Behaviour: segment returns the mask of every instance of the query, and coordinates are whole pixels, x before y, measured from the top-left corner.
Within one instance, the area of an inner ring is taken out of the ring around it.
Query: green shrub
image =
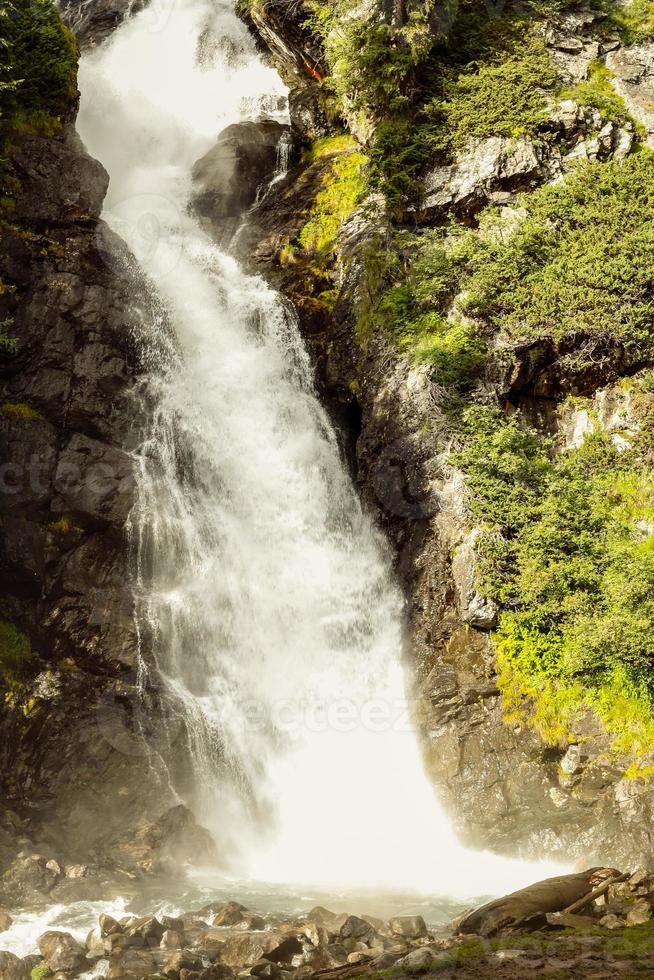
[[[493,332],[501,331],[510,338],[521,340],[545,335],[556,338],[575,333],[603,335],[644,351],[652,350],[652,316],[654,312],[654,154],[645,150],[620,162],[582,164],[561,184],[543,187],[522,199],[528,217],[505,234],[492,233],[496,218],[487,216],[485,233],[468,235],[460,242],[456,258],[461,283],[466,292],[465,311],[484,320]]]
[[[394,244],[397,251],[387,248],[383,262],[376,261],[374,288],[366,292],[365,303],[359,304],[357,331],[359,336],[368,335],[376,324],[392,333],[399,347],[408,352],[415,363],[433,367],[435,379],[439,384],[452,389],[466,389],[477,379],[485,359],[485,348],[472,323],[455,313],[446,318],[445,309],[455,290],[457,271],[438,231],[416,236],[404,233],[397,235]]]
[[[572,99],[579,104],[597,109],[605,119],[622,123],[629,118],[624,101],[616,92],[611,81],[613,76],[603,61],[597,60],[590,65],[588,78],[561,92],[559,96],[562,99]]]
[[[438,121],[443,133],[442,147],[455,150],[464,147],[470,139],[494,136],[513,137],[526,136],[537,137],[549,114],[546,92],[553,89],[556,81],[556,73],[542,40],[528,37],[520,50],[497,62],[475,65],[472,70],[463,71],[453,80],[445,84],[445,97],[433,99],[425,108],[427,115]]]
[[[649,0],[631,0],[631,2],[623,5],[617,3],[610,6],[610,14],[612,22],[618,27],[625,43],[631,44],[650,39],[654,36],[654,4]]]
[[[502,607],[496,638],[499,682],[508,716],[532,724],[546,741],[563,742],[582,709],[592,708],[615,741],[615,748],[638,755],[654,748],[654,723],[648,706],[654,694],[654,673],[651,669],[651,638],[654,633],[654,537],[641,530],[654,522],[654,476],[636,448],[621,452],[601,430],[587,436],[581,446],[552,456],[549,445],[536,432],[495,412],[477,407],[468,409],[462,418],[467,447],[454,458],[464,471],[471,494],[471,508],[483,530],[478,546],[480,587]]]
[[[16,112],[45,111],[58,118],[67,112],[76,93],[76,76],[77,50],[74,36],[62,23],[52,0],[6,0],[0,19],[0,42],[6,54],[6,72],[11,79],[3,95],[2,116],[10,116]]]

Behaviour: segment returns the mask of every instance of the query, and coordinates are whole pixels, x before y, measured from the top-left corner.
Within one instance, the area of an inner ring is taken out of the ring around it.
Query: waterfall
[[[133,517],[142,577],[141,626],[152,638],[158,678],[178,703],[194,761],[179,791],[214,835],[226,869],[258,880],[415,888],[452,894],[472,894],[529,882],[544,869],[464,850],[457,843],[427,781],[405,703],[402,666],[403,602],[391,573],[385,546],[353,492],[333,430],[313,391],[310,365],[291,311],[261,279],[248,277],[210,242],[188,212],[191,168],[227,125],[265,113],[286,122],[285,91],[274,71],[262,63],[246,30],[228,5],[214,0],[172,0],[136,14],[80,65],[81,108],[78,128],[90,152],[101,160],[112,177],[104,217],[129,245],[157,291],[171,328],[160,340],[165,353],[149,381],[155,396],[149,434],[139,454],[139,501]]]

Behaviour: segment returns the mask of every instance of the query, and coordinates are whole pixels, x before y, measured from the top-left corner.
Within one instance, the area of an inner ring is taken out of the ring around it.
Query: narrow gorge
[[[469,903],[559,873],[566,884],[537,907],[552,928],[631,930],[649,956],[653,731],[652,711],[652,207],[654,183],[654,21],[649,5],[565,2],[353,4],[346,0],[239,0],[236,9],[218,1],[13,0],[0,10],[0,332],[2,464],[0,683],[0,978],[183,976],[356,976],[400,966],[409,974],[458,969],[467,931],[492,938],[497,926],[447,927]],[[598,887],[594,920],[556,920]],[[625,975],[596,972],[579,944],[574,976]],[[376,915],[339,918],[313,902]],[[531,976],[515,967],[461,976]]]

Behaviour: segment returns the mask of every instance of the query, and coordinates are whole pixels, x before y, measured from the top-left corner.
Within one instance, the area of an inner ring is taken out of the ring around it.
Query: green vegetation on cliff
[[[463,414],[463,430],[467,437],[466,448],[454,459],[463,470],[472,493],[471,509],[484,531],[478,543],[478,570],[482,590],[497,602],[502,610],[496,636],[499,679],[507,711],[513,719],[524,717],[548,742],[564,741],[573,719],[585,708],[593,708],[608,732],[615,736],[615,748],[639,754],[654,746],[654,725],[648,707],[654,692],[654,676],[651,669],[651,638],[654,633],[654,539],[649,530],[654,524],[654,480],[648,456],[637,438],[629,450],[618,445],[598,426],[579,446],[556,454],[546,439],[516,419],[506,420],[500,412],[473,406]]]
[[[336,243],[343,224],[355,209],[361,198],[364,189],[367,158],[360,150],[355,140],[347,134],[317,140],[305,153],[304,160],[315,186],[309,207],[300,214],[302,224],[296,234],[279,250],[279,261],[282,267],[296,266],[301,269],[306,308],[306,294],[311,294],[310,304],[323,312],[332,308],[336,298],[334,286],[334,266]]]
[[[32,131],[51,131],[69,111],[76,94],[77,47],[74,36],[62,23],[52,0],[7,0],[0,9],[0,135],[0,149],[8,137]]]
[[[32,657],[32,652],[29,640],[14,624],[6,621],[0,621],[0,690],[4,689],[10,698],[12,693],[19,684],[28,663]]]
[[[651,643],[654,627],[654,484],[652,466],[654,405],[648,389],[638,393],[640,433],[627,445],[617,444],[598,426],[578,447],[561,451],[551,439],[529,425],[519,411],[509,419],[502,410],[489,408],[485,376],[498,358],[505,365],[517,345],[545,337],[551,344],[572,343],[570,370],[589,368],[598,351],[623,350],[638,364],[654,357],[654,154],[643,149],[622,162],[582,163],[563,182],[523,195],[517,208],[502,212],[489,208],[476,230],[456,226],[395,235],[393,252],[383,256],[383,279],[387,285],[366,315],[390,333],[415,362],[432,364],[434,380],[444,389],[464,448],[453,458],[467,478],[472,513],[484,531],[478,542],[479,588],[499,605],[500,621],[495,637],[499,679],[508,719],[533,725],[547,742],[566,743],[582,713],[590,708],[613,739],[613,748],[638,758],[654,749],[654,723],[649,706],[654,698]]]
[[[339,136],[320,140],[311,149],[309,159],[329,157],[329,166],[321,181],[321,188],[315,197],[306,222],[299,235],[299,244],[304,253],[332,253],[343,221],[349,217],[360,199],[364,183],[364,174],[367,157],[357,150],[357,144],[349,136]]]
[[[439,157],[446,158],[472,138],[494,135],[536,134],[546,117],[547,94],[554,89],[556,77],[537,27],[545,12],[557,4],[511,3],[501,10],[491,11],[479,2],[399,3],[383,10],[377,3],[362,5],[349,0],[313,0],[309,22],[315,34],[321,38],[329,71],[325,84],[343,115],[374,121],[375,132],[371,147],[370,186],[383,192],[390,206],[399,214],[407,205],[420,201],[419,175]]]
[[[654,351],[651,325],[654,314],[654,154],[645,149],[621,162],[580,164],[564,183],[539,188],[521,199],[521,211],[498,212],[491,207],[482,218],[479,231],[458,227],[396,236],[394,255],[386,259],[386,279],[392,282],[376,302],[372,318],[392,331],[401,347],[409,350],[417,362],[434,364],[437,383],[469,388],[478,378],[487,347],[545,338],[556,341],[577,335],[620,344],[636,356],[645,357]],[[580,345],[578,361],[593,356]]]
[[[464,273],[463,285],[467,293],[465,309],[495,330],[517,339],[547,336],[558,338],[571,333],[599,334],[619,340],[629,347],[651,348],[654,305],[654,240],[651,229],[654,218],[654,154],[644,150],[622,162],[580,165],[564,183],[543,187],[522,200],[528,216],[507,234],[491,215],[482,234],[468,237],[464,248],[459,247],[459,261]]]

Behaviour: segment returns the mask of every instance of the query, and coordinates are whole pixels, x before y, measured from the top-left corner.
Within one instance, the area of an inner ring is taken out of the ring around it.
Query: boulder
[[[141,978],[149,975],[161,973],[161,961],[152,950],[138,949],[126,949],[110,957],[108,970],[106,975],[109,980],[117,980],[122,977]]]
[[[8,930],[14,921],[8,911],[4,908],[0,908],[0,933]]]
[[[490,137],[473,141],[463,150],[458,153],[453,164],[437,167],[425,177],[423,209],[426,216],[433,217],[450,212],[455,212],[463,215],[476,213],[492,200],[492,195],[497,192],[523,190],[542,178],[547,173],[544,161],[543,150],[527,138]]]
[[[311,944],[316,947],[320,947],[328,945],[330,940],[330,931],[324,926],[312,921],[308,921],[303,923],[299,923],[297,927],[297,931],[305,935]]]
[[[97,926],[88,933],[85,943],[88,957],[96,959],[104,957],[106,953],[105,946],[105,938],[101,934],[100,926]]]
[[[175,951],[168,956],[164,962],[162,971],[165,976],[172,977],[176,977],[183,970],[198,971],[203,968],[202,958],[191,951],[182,949]]]
[[[628,112],[647,130],[646,144],[654,148],[654,42],[648,41],[641,44],[622,47],[608,53],[606,59],[606,64],[612,75],[611,84],[624,101]]]
[[[342,925],[339,932],[339,938],[342,940],[352,939],[361,940],[367,940],[373,935],[374,931],[371,925],[366,920],[350,914]]]
[[[10,952],[4,951],[0,951],[0,980],[30,980],[30,971],[19,957]]]
[[[307,920],[329,928],[337,918],[337,914],[321,906],[317,906],[310,910],[307,916]]]
[[[246,907],[235,901],[230,901],[225,904],[217,913],[214,918],[212,924],[217,927],[221,927],[232,926],[243,922],[245,917],[244,915],[247,911]]]
[[[595,868],[576,874],[552,877],[493,901],[467,914],[458,923],[455,931],[459,934],[474,934],[490,938],[506,928],[513,927],[530,918],[540,916],[544,922],[546,913],[562,911],[587,894],[608,877],[618,876],[619,872],[612,869]]]
[[[41,855],[21,852],[5,872],[0,880],[0,894],[7,902],[18,906],[43,904],[56,881],[57,877],[55,873],[47,867],[47,862]]]
[[[599,923],[600,926],[608,929],[615,929],[622,928],[626,925],[625,921],[613,913],[608,913],[600,918]]]
[[[351,964],[357,964],[365,962],[370,960],[371,956],[370,951],[365,952],[361,951],[354,951],[356,952],[349,953],[347,957],[347,962]]]
[[[190,206],[216,242],[223,247],[229,243],[240,220],[274,176],[277,165],[279,148],[283,140],[290,141],[290,128],[270,118],[256,122],[241,122],[228,126],[220,135],[214,147],[194,165],[192,173],[194,188]]]
[[[627,925],[631,926],[643,924],[650,921],[654,918],[654,912],[649,902],[646,899],[642,898],[636,901],[632,907],[627,913],[626,918]]]
[[[266,929],[266,921],[262,916],[255,914],[245,914],[239,926],[249,931],[258,931]]]
[[[280,947],[280,943],[287,941],[285,937],[276,932],[263,933],[256,932],[232,935],[227,937],[221,950],[221,961],[231,967],[240,968],[251,965],[264,958],[271,959],[270,952]],[[301,944],[296,941],[296,952],[301,951]]]
[[[68,933],[51,930],[41,935],[37,941],[38,948],[49,969],[53,973],[62,972],[73,976],[87,967],[86,950],[73,936]]]
[[[427,928],[423,918],[420,916],[400,916],[390,919],[389,924],[389,929],[395,935],[401,936],[408,939],[417,939],[427,936]]]
[[[141,939],[145,945],[155,946],[159,945],[164,933],[164,926],[154,917],[143,917],[124,927],[124,933],[127,938],[132,939]]]
[[[104,937],[114,933],[118,933],[122,931],[121,925],[112,917],[104,913],[99,916],[99,927],[100,935]]]
[[[163,934],[160,941],[160,948],[172,950],[180,949],[184,943],[184,939],[183,934],[171,929],[166,929]]]
[[[435,951],[428,947],[423,947],[411,951],[408,954],[397,961],[397,966],[400,966],[409,976],[426,972],[431,969],[438,960],[443,958],[441,953]]]
[[[250,975],[270,980],[278,980],[282,977],[284,972],[278,964],[262,959],[253,965],[250,970]]]
[[[180,917],[160,916],[159,919],[164,930],[171,930],[183,934],[185,929],[184,919]]]
[[[216,963],[204,969],[199,975],[199,980],[230,980],[230,978],[234,977],[234,971],[229,967],[220,963]]]

